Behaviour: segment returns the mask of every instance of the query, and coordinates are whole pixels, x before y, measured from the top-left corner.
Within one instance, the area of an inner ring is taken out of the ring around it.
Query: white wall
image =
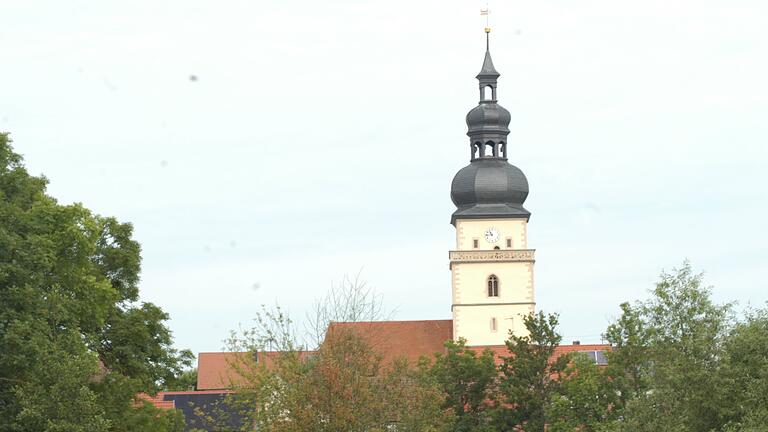
[[[452,274],[452,304],[454,332],[454,339],[465,338],[469,345],[502,345],[507,338],[510,330],[519,336],[525,333],[522,317],[535,311],[534,279],[534,261],[524,261],[453,262],[451,266]],[[487,220],[460,220],[456,221],[457,239],[457,250],[465,251],[480,250],[493,250],[496,245],[501,249],[506,249],[506,238],[512,238],[512,249],[527,249],[527,221],[523,219],[489,219]],[[498,279],[498,297],[488,297],[487,283],[489,275],[495,275]],[[486,241],[484,233],[490,227],[494,227],[500,231],[500,238],[498,242],[490,243]],[[473,239],[478,239],[478,249],[473,248]],[[496,329],[494,330],[491,323],[496,318]]]
[[[472,220],[456,220],[457,250],[473,250],[473,239],[479,239],[479,250],[489,250],[497,246],[501,249],[506,249],[506,238],[512,238],[512,249],[527,249],[527,221],[524,219],[494,219]],[[488,243],[485,239],[484,232],[490,227],[496,227],[500,232],[500,238],[498,242],[494,243]]]

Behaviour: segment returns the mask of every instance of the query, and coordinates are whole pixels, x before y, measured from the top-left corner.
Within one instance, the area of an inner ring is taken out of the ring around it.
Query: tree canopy
[[[225,425],[239,424],[239,430],[266,430],[278,432],[323,431],[333,432],[380,431],[392,430],[405,431],[438,431],[447,422],[448,414],[441,409],[441,392],[427,376],[426,366],[422,368],[416,367],[403,359],[390,363],[383,362],[381,354],[353,331],[342,328],[329,330],[318,350],[306,351],[299,345],[290,320],[279,308],[271,309],[263,308],[256,318],[254,327],[233,334],[228,343],[230,350],[238,354],[233,356],[230,363],[238,378],[232,380],[231,389],[236,392],[207,417],[207,427],[213,430],[222,430]]]
[[[647,299],[620,305],[621,315],[609,325],[603,337],[609,342],[608,365],[600,365],[577,350],[567,353],[559,348],[558,315],[540,313],[524,317],[527,335],[509,335],[504,351],[467,347],[464,340],[446,342],[445,351],[412,366],[402,362],[393,370],[381,362],[374,349],[352,335],[327,339],[313,357],[299,357],[284,314],[262,314],[260,327],[252,329],[237,347],[250,347],[255,353],[267,346],[295,353],[283,356],[275,370],[256,365],[246,385],[236,389],[253,421],[270,430],[288,430],[300,423],[313,430],[376,430],[385,426],[388,419],[401,419],[397,430],[488,431],[511,430],[520,432],[611,431],[680,431],[705,432],[768,431],[768,309],[752,310],[739,319],[731,305],[713,302],[710,288],[703,284],[703,277],[685,263],[681,268],[663,273]],[[408,404],[397,402],[409,395]],[[384,387],[384,383],[399,383],[394,387]]]
[[[0,134],[0,354],[0,431],[80,431],[179,430],[181,421],[175,412],[161,412],[135,399],[138,392],[155,392],[162,386],[170,385],[191,361],[191,352],[174,350],[170,331],[164,323],[169,316],[154,304],[139,302],[140,245],[132,238],[132,226],[112,218],[96,215],[80,204],[62,205],[46,193],[47,179],[28,174],[21,157],[13,151],[8,134]]]
[[[765,420],[764,395],[768,381],[763,373],[768,346],[768,331],[765,311],[756,311],[740,321],[734,314],[732,304],[717,304],[712,300],[711,288],[703,285],[703,275],[692,270],[688,262],[671,272],[663,272],[648,300],[621,304],[622,316],[608,327],[605,337],[613,346],[606,372],[619,397],[617,403],[609,408],[618,414],[610,424],[611,430],[630,431],[676,431],[683,430],[695,432],[724,431]]]

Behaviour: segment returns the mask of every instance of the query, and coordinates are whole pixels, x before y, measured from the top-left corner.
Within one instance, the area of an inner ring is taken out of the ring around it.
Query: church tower
[[[478,76],[480,95],[479,104],[466,115],[470,148],[470,163],[456,173],[451,186],[451,198],[457,209],[450,220],[456,230],[456,250],[449,251],[450,267],[452,274],[452,307],[454,339],[465,338],[468,346],[502,345],[507,338],[510,330],[517,335],[526,334],[522,316],[533,313],[535,307],[533,277],[534,250],[527,247],[527,224],[531,214],[522,206],[529,192],[527,180],[522,171],[508,162],[509,150],[508,141],[510,113],[497,103],[497,81],[500,75],[494,67],[489,50],[488,39],[490,29],[486,29],[487,46],[482,68]]]

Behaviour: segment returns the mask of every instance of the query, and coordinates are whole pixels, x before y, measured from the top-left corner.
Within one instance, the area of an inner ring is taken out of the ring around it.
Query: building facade
[[[498,103],[497,82],[500,75],[494,67],[488,45],[488,29],[486,29],[487,46],[482,69],[478,75],[480,100],[478,106],[469,111],[466,117],[470,151],[470,163],[456,173],[451,186],[451,197],[457,208],[450,219],[456,230],[456,249],[449,252],[452,288],[453,339],[465,339],[469,346],[503,345],[510,331],[519,336],[526,333],[522,317],[533,313],[535,308],[534,287],[534,249],[528,249],[527,226],[531,214],[522,206],[529,192],[527,180],[522,171],[508,162],[510,151],[508,142],[510,113]]]

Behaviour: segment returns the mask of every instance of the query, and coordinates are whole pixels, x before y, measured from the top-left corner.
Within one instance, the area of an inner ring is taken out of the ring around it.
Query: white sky
[[[168,310],[178,345],[196,351],[218,351],[229,330],[249,320],[260,303],[281,303],[297,318],[335,280],[363,269],[363,277],[380,291],[397,319],[450,319],[450,278],[446,253],[454,244],[449,193],[452,175],[469,161],[464,114],[477,103],[476,79],[484,54],[482,3],[473,0],[379,1],[32,1],[0,0],[0,130],[9,131],[33,174],[44,173],[51,181],[50,192],[65,204],[78,201],[101,214],[132,222],[143,249],[142,297]],[[536,290],[538,309],[560,313],[565,340],[596,341],[623,301],[642,298],[664,268],[676,267],[687,257],[715,288],[715,298],[762,306],[768,298],[766,277],[768,186],[768,4],[763,0],[581,0],[493,1],[491,50],[500,78],[499,102],[511,111],[510,160],[529,177],[530,246],[537,249]]]

